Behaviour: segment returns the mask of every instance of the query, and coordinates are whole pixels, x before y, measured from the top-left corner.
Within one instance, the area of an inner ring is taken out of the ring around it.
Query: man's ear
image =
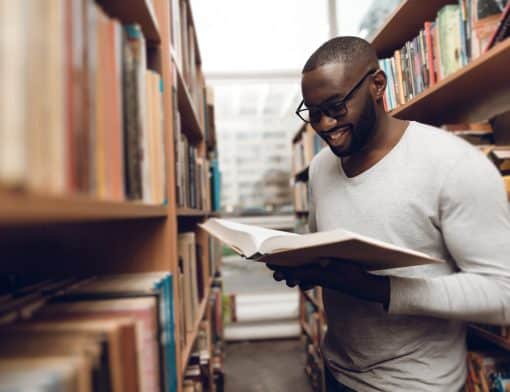
[[[375,87],[373,90],[374,98],[378,101],[382,99],[387,85],[387,78],[385,73],[383,70],[379,69],[375,74],[373,77],[373,86]]]

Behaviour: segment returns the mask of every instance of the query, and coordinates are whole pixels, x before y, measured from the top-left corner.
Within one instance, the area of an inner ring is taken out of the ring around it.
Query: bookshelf
[[[393,100],[398,102],[390,112],[396,118],[418,121],[447,128],[447,124],[461,124],[486,123],[495,116],[510,111],[510,76],[506,70],[510,60],[510,40],[505,40],[471,59],[468,55],[459,69],[441,76],[435,83],[424,84],[424,89],[410,97],[406,96],[407,101],[401,102],[397,88]],[[417,0],[404,0],[371,39],[371,43],[375,48],[380,59],[393,57],[396,51],[403,53],[402,48],[420,34],[420,30],[427,31],[424,27],[425,22],[434,21],[440,10],[447,5],[467,4],[465,0],[433,0],[425,2]],[[314,140],[306,125],[302,125],[297,131],[292,141],[293,163],[291,181],[294,187],[294,203],[297,232],[307,232],[308,209],[307,196],[308,168],[311,160],[321,147]],[[320,290],[301,291],[300,320],[306,343],[307,360],[306,369],[315,391],[323,390],[324,386],[319,383],[324,370],[314,362],[314,357],[320,354],[321,327],[318,337],[313,325],[317,317],[323,320],[324,314]],[[498,347],[500,352],[496,358],[507,357],[510,349],[509,330],[505,327],[490,327],[479,325],[469,325],[469,336],[482,342],[482,350],[494,346]],[[503,172],[508,195],[509,184],[508,176]],[[389,88],[392,80],[401,83],[394,75],[393,79],[389,77]],[[476,349],[476,345],[468,339],[468,344]],[[396,72],[405,75],[397,66]],[[387,104],[389,98],[387,94],[385,98]],[[426,41],[417,41],[419,45]]]
[[[202,301],[198,310],[198,314],[196,318],[195,324],[192,331],[188,333],[186,339],[189,343],[185,345],[185,346],[182,352],[182,357],[181,361],[182,365],[181,372],[184,372],[192,350],[194,342],[198,333],[200,323],[203,319],[209,304],[209,299],[210,287],[212,283],[212,279],[211,278],[206,289],[205,297]]]
[[[108,12],[110,16],[118,18],[124,23],[136,23],[140,25],[144,35],[150,44],[157,44],[161,43],[161,38],[160,29],[152,0],[127,0],[123,2],[120,2],[116,0],[99,0],[98,3]]]
[[[470,332],[486,341],[490,342],[496,345],[505,350],[510,351],[510,341],[492,333],[485,330],[475,325],[470,325],[469,330]]]
[[[392,112],[394,116],[403,119],[411,119],[436,125],[448,123],[466,123],[479,121],[485,119],[509,109],[510,83],[506,70],[510,60],[510,41],[505,41],[483,54],[461,69],[441,80],[436,84]]]
[[[424,21],[434,19],[437,13],[444,5],[458,3],[454,0],[433,0],[425,2],[417,0],[404,0],[400,5],[387,19],[386,21],[370,40],[377,52],[379,57],[386,57],[392,55],[394,50],[401,44],[413,38],[418,30],[423,27]]]
[[[190,140],[198,144],[204,137],[202,128],[199,122],[199,118],[194,107],[190,94],[178,65],[176,65],[178,99],[179,110],[182,114],[183,128]]]
[[[165,317],[160,328],[171,328],[161,352],[159,365],[162,373],[161,390],[180,392],[190,380],[188,374],[203,349],[203,340],[208,341],[206,357],[210,360],[208,390],[215,390],[214,379],[222,373],[221,330],[212,339],[210,331],[221,316],[221,255],[219,244],[198,228],[198,223],[218,214],[211,202],[212,194],[209,162],[217,157],[214,129],[214,105],[201,70],[201,59],[189,0],[74,0],[52,3],[51,12],[60,13],[64,22],[59,33],[65,33],[74,26],[76,14],[88,33],[82,36],[77,31],[74,40],[86,42],[83,68],[93,63],[95,55],[108,66],[111,59],[122,69],[125,53],[120,50],[111,57],[99,34],[116,28],[122,37],[125,25],[138,24],[137,41],[143,36],[143,52],[138,53],[145,64],[147,91],[139,92],[137,105],[146,105],[143,122],[136,140],[123,128],[122,115],[119,124],[113,122],[108,101],[115,99],[127,106],[129,92],[121,77],[111,90],[120,90],[120,96],[110,95],[110,89],[100,88],[86,97],[102,117],[97,123],[89,112],[82,114],[84,120],[80,135],[93,135],[87,157],[94,160],[90,165],[98,176],[107,176],[104,185],[108,191],[112,180],[117,186],[116,194],[100,190],[103,184],[85,189],[67,186],[66,175],[82,169],[81,148],[84,139],[73,140],[73,125],[61,124],[61,130],[45,129],[47,137],[64,136],[63,159],[77,159],[72,169],[62,169],[63,185],[58,189],[45,190],[34,186],[25,178],[12,180],[2,166],[6,163],[0,158],[0,250],[2,254],[0,268],[3,274],[15,274],[17,281],[23,282],[34,273],[51,279],[70,276],[91,279],[108,279],[123,273],[123,280],[169,273],[170,291],[164,294],[171,304],[157,315]],[[54,299],[73,292],[74,284],[51,291],[47,287],[22,296],[18,285],[13,285],[19,298],[6,307],[3,302],[11,294],[1,291],[0,324],[14,322],[22,315],[29,317],[34,309],[45,308]],[[179,238],[185,233],[193,233],[196,271],[185,278],[195,282],[200,298],[196,309],[182,308],[185,298],[180,260]],[[128,196],[123,187],[131,156],[123,148],[133,140],[145,146],[140,163],[141,178],[154,198]],[[178,175],[185,179],[179,183],[193,189],[195,205],[178,205]],[[193,166],[193,177],[182,163],[185,158],[179,154],[177,140],[194,149],[193,155],[186,156]],[[89,88],[97,79],[110,82],[111,74],[99,67],[93,77],[80,82],[80,88]],[[105,30],[96,33],[87,12],[97,15]],[[66,104],[61,114],[72,122],[77,120],[73,106]],[[112,150],[120,155],[120,164],[113,168],[109,166]],[[181,329],[183,320],[192,312],[192,330]],[[69,41],[69,48],[51,48],[66,57],[76,43]],[[172,356],[166,351],[173,343],[175,352]],[[175,384],[166,376],[175,371]],[[38,141],[44,141],[44,135],[37,133]],[[14,16],[23,17],[18,7]],[[44,97],[41,93],[41,100],[30,102],[42,104]],[[39,163],[46,165],[43,154]],[[5,75],[0,75],[0,80],[7,80]],[[159,329],[150,332],[157,336]],[[73,72],[62,69],[64,74]]]

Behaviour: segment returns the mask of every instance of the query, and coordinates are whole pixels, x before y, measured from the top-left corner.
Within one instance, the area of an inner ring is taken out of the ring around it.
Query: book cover
[[[294,267],[317,262],[322,258],[344,259],[357,263],[370,270],[378,270],[445,262],[416,251],[397,246],[341,229],[307,234],[298,234],[266,229],[258,226],[246,225],[222,219],[212,218],[199,226],[213,236],[219,239],[243,257],[254,260],[282,266]]]
[[[427,66],[429,74],[428,79],[428,87],[435,85],[437,81],[436,78],[435,66],[434,55],[433,36],[435,27],[433,22],[425,22],[425,50],[427,58]]]
[[[123,44],[123,112],[124,134],[125,174],[125,191],[128,199],[135,200],[139,200],[143,198],[142,181],[142,151],[140,143],[142,136],[142,119],[138,81],[136,53],[139,51],[137,47],[137,37],[141,33],[137,27],[132,25],[124,27]]]

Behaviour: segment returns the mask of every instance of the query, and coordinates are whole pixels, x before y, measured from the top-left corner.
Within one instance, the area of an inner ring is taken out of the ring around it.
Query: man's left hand
[[[388,307],[390,294],[390,283],[388,277],[371,274],[359,265],[345,260],[323,259],[317,263],[309,264],[299,267],[282,267],[274,265],[267,265],[271,270],[275,271],[273,275],[274,279],[278,281],[285,280],[287,285],[291,287],[298,285],[305,289],[318,285],[328,289],[335,290],[361,299],[380,303],[386,308]]]

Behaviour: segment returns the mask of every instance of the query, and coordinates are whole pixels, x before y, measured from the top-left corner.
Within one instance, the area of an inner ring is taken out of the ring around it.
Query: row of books
[[[180,347],[182,351],[186,345],[191,343],[188,340],[188,334],[194,331],[199,316],[199,307],[201,302],[204,297],[206,284],[209,284],[206,280],[210,275],[207,270],[208,266],[204,257],[202,245],[198,242],[195,232],[184,232],[178,234],[179,279],[179,283],[180,303],[179,301],[181,329],[183,332],[180,337]]]
[[[200,124],[204,129],[207,112],[207,93],[204,87],[204,79],[201,71],[199,57],[199,50],[197,45],[196,34],[192,19],[191,10],[188,0],[172,0],[171,4],[172,36],[172,45],[175,55],[175,59],[178,69],[182,72],[182,76],[186,85],[195,109]]]
[[[211,325],[215,320],[203,320],[200,324],[196,341],[184,374],[183,391],[188,392],[202,392],[209,391],[222,392],[224,389],[224,378],[223,359],[214,354],[214,349],[211,349],[213,342],[212,343]]]
[[[508,10],[503,14],[503,8],[507,1],[497,2],[489,0],[458,0],[458,4],[448,4],[440,9],[435,20],[426,22],[416,37],[406,43],[400,50],[396,50],[392,57],[379,60],[380,68],[384,70],[388,79],[388,86],[385,92],[384,100],[387,110],[392,110],[404,104],[425,90],[466,65],[485,51],[489,44],[493,45],[495,41],[491,39],[500,25],[503,26],[508,15]]]
[[[190,143],[186,135],[182,131],[182,126],[179,111],[175,110],[176,126],[174,134],[175,162],[176,190],[177,207],[194,208],[209,211],[213,208],[212,201],[214,201],[214,209],[219,208],[219,197],[215,196],[219,191],[220,187],[219,170],[217,159],[212,159],[213,165],[211,169],[211,161],[204,154],[199,152],[199,148]]]
[[[308,300],[304,299],[301,304],[301,317],[305,327],[307,333],[311,339],[313,344],[318,348],[320,347],[325,330],[325,323],[324,316],[318,308]]]
[[[322,392],[325,390],[324,367],[322,358],[319,351],[308,336],[305,336],[305,351],[306,355],[305,364],[305,372],[307,375],[310,382],[310,385],[313,392]]]
[[[206,86],[206,98],[205,119],[204,124],[205,140],[209,150],[211,151],[216,149],[216,129],[215,120],[214,97],[214,91],[211,86]]]
[[[220,269],[223,253],[223,247],[222,242],[212,236],[208,236],[209,240],[209,270],[212,277],[221,270]]]
[[[111,275],[70,282],[64,286],[62,281],[43,280],[26,288],[2,294],[2,324],[0,328],[0,386],[10,390],[107,391],[176,391],[177,382],[173,316],[173,276],[165,272]]]
[[[501,143],[507,143],[510,139],[510,128],[500,129],[498,124],[493,121],[468,124],[446,124],[442,127],[479,148],[496,167],[502,175],[503,180],[510,200],[510,145]],[[508,122],[509,116],[509,112],[502,115]]]
[[[510,386],[510,358],[508,354],[497,351],[486,351],[470,351],[468,354],[468,375],[465,388],[465,392],[506,392]]]
[[[40,192],[66,194],[79,193],[110,200],[142,200],[148,203],[163,204],[166,198],[162,102],[162,82],[159,74],[147,68],[145,41],[139,25],[122,25],[119,21],[109,17],[93,0],[55,1],[50,3],[21,1],[9,3],[0,14],[0,21],[4,38],[0,43],[0,83],[4,89],[1,96],[0,135],[0,183],[10,186],[23,187]]]
[[[309,164],[314,156],[321,150],[325,143],[316,133],[308,123],[300,132],[293,142],[292,149],[292,172],[294,175],[304,170]]]
[[[293,193],[294,198],[293,203],[294,201],[294,208],[296,212],[304,212],[309,210],[308,184],[309,183],[303,182],[296,182],[294,185]]]

